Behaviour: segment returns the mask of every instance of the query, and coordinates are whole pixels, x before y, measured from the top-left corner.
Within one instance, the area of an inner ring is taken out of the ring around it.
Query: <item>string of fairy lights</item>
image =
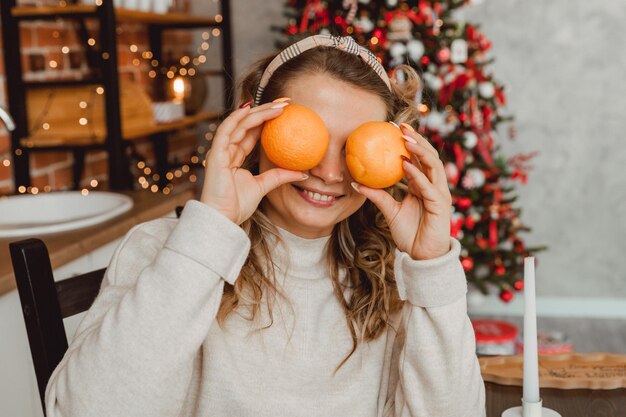
[[[149,69],[146,75],[151,79],[156,79],[160,74],[169,80],[200,75],[199,67],[207,62],[211,38],[217,38],[221,36],[221,31],[218,27],[201,33],[201,43],[197,48],[195,54],[185,54],[174,64],[165,65],[154,57],[153,52],[148,49],[141,51],[138,42],[129,44],[128,49],[134,56],[130,61],[133,66],[138,67],[147,64]],[[193,171],[194,167],[204,166],[204,157],[218,124],[211,123],[201,142],[191,154],[190,160],[183,163],[176,161],[176,168],[166,172],[165,176],[168,183],[161,188],[157,183],[161,178],[148,165],[147,158],[141,156],[131,141],[131,168],[136,168],[135,176],[140,187],[155,193],[160,191],[164,194],[169,194],[175,186],[171,181],[185,177],[189,182],[194,183],[199,179]],[[93,112],[95,100],[105,92],[104,87],[98,86],[92,90],[88,100],[78,100],[77,107],[82,111],[76,125],[89,128],[88,136],[96,140],[95,124],[91,123],[94,118]],[[47,119],[50,109],[54,103],[56,88],[50,89],[40,114],[35,117],[30,129],[31,135],[39,131],[54,132],[53,122]],[[19,186],[16,191],[21,194],[35,194],[52,191],[50,184],[43,187],[29,186]],[[65,31],[53,31],[53,38],[62,40],[61,52],[66,56],[77,49],[63,43]],[[97,179],[93,178],[88,181],[88,186],[81,189],[81,193],[86,196],[89,192],[89,188],[96,189],[100,183]],[[87,42],[88,48],[95,48],[99,42],[93,37],[88,37]],[[51,58],[45,65],[52,69],[57,69],[60,63]],[[12,161],[6,157],[1,163],[5,167],[11,167]],[[222,15],[216,14],[213,18],[219,24],[223,19]],[[119,36],[124,33],[124,27],[119,27],[115,30]],[[109,59],[109,54],[105,52],[101,54],[104,60]],[[66,1],[60,1],[58,6],[67,6]],[[102,5],[102,0],[96,0],[96,6]],[[88,113],[84,114],[85,109]]]
[[[195,183],[199,180],[197,174],[193,172],[194,168],[202,166],[204,168],[206,164],[204,156],[210,145],[209,145],[217,129],[217,123],[209,123],[208,130],[203,137],[201,144],[197,146],[195,150],[192,154],[188,163],[174,163],[177,168],[166,172],[165,176],[166,180],[170,182],[160,189],[157,183],[160,179],[159,174],[149,167],[145,159],[139,153],[131,143],[131,160],[136,171],[137,181],[141,188],[155,193],[160,191],[164,194],[169,194],[174,188],[173,180],[182,178],[187,174],[187,180],[191,183]]]

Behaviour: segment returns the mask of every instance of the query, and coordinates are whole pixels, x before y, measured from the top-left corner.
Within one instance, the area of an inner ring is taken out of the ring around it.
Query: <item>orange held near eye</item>
[[[389,122],[366,122],[353,131],[348,138],[346,144],[346,162],[351,175],[357,182],[372,188],[386,188],[401,180],[404,176],[401,155],[410,157],[410,153],[406,150],[401,130]]]
[[[324,122],[318,114],[305,106],[293,104],[287,106],[279,116],[266,122],[261,133],[261,143],[269,160],[278,166],[287,169],[301,171],[309,170],[319,164],[326,152],[329,144],[329,135]]]

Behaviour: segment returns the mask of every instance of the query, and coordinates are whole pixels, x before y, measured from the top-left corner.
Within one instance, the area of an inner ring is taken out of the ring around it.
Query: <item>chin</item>
[[[335,225],[358,210],[365,200],[362,196],[351,193],[338,195],[333,199],[328,199],[324,201],[324,197],[312,195],[310,191],[306,192],[306,183],[304,187],[294,184],[287,184],[268,194],[267,198],[268,208],[268,216],[279,226],[296,234],[304,234],[312,236],[322,236],[330,234]]]

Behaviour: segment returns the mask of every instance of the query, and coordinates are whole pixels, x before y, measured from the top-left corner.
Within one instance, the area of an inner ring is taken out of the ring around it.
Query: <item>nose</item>
[[[321,162],[310,170],[311,174],[323,180],[325,184],[330,184],[343,182],[344,178],[345,162],[342,150],[342,148],[330,146]]]

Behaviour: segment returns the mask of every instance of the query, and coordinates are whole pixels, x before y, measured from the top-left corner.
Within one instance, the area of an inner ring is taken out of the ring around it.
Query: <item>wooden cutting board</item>
[[[540,387],[545,388],[608,390],[626,388],[626,355],[603,353],[590,353],[584,354],[570,353],[551,355],[539,355],[539,371]],[[523,374],[523,355],[484,357],[479,359],[484,380],[503,385],[511,385],[522,386]]]

